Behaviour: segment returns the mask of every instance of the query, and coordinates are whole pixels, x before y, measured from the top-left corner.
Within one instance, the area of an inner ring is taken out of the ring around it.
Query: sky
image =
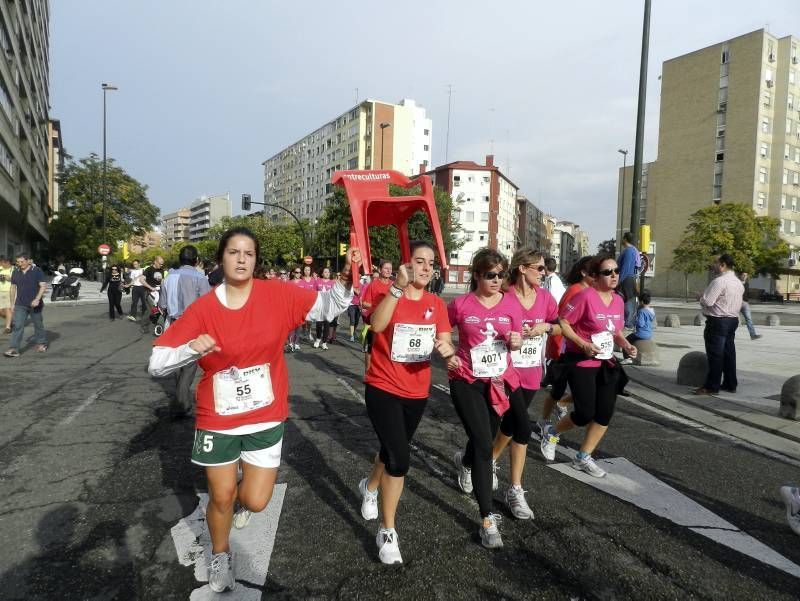
[[[310,0],[291,3],[266,0],[55,0],[50,3],[51,117],[61,121],[64,149],[76,159],[102,151],[103,81],[120,88],[107,94],[107,153],[128,173],[149,187],[149,199],[165,213],[189,204],[201,195],[230,192],[236,214],[242,192],[263,197],[263,160],[352,107],[358,97],[395,102],[408,97],[425,107],[433,121],[433,165],[444,164],[448,109],[448,85],[453,86],[448,159],[482,162],[487,154],[495,154],[495,163],[542,210],[579,224],[589,233],[592,246],[615,235],[618,168],[623,164],[618,149],[629,149],[628,164],[633,161],[644,0],[575,0],[571,2],[434,0],[358,4]],[[799,0],[652,0],[644,161],[657,159],[659,76],[663,61],[763,27],[778,37],[800,34]]]

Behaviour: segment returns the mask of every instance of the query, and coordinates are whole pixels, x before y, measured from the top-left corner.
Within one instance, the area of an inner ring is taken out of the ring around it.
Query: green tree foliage
[[[771,217],[757,216],[751,207],[743,204],[726,203],[703,208],[691,216],[683,239],[674,252],[672,268],[686,274],[702,272],[707,268],[712,258],[723,253],[731,254],[738,270],[754,273],[765,273],[776,275],[789,253],[788,244],[779,237],[779,220]]]
[[[327,205],[315,229],[314,241],[312,247],[315,253],[322,256],[334,256],[338,249],[338,242],[349,242],[350,209],[343,188],[337,187],[331,203]],[[463,244],[458,238],[460,223],[452,221],[453,200],[445,190],[434,186],[434,196],[445,250],[448,254]],[[373,263],[383,259],[392,260],[396,265],[400,258],[399,240],[395,226],[377,226],[369,228],[370,246]],[[433,242],[433,237],[427,217],[423,212],[416,212],[409,220],[408,225],[410,240],[418,239]],[[389,193],[393,196],[406,196],[419,194],[419,187],[408,189],[392,186]]]
[[[117,240],[127,240],[135,235],[143,235],[158,223],[159,209],[148,200],[147,187],[130,176],[110,158],[107,163],[106,188],[106,239],[102,241],[103,187],[103,162],[95,154],[77,161],[69,160],[59,177],[61,209],[49,225],[50,249],[51,256],[64,258],[68,260],[97,260],[97,246],[104,242],[115,248]]]
[[[259,240],[261,260],[266,266],[295,264],[307,250],[303,248],[303,238],[296,223],[288,225],[281,225],[268,222],[260,215],[243,215],[232,217],[225,217],[207,232],[208,240],[203,242],[213,242],[213,251],[208,254],[211,259],[216,253],[217,243],[225,231],[233,227],[245,227],[251,230]],[[306,235],[308,235],[308,229],[306,225]]]
[[[602,242],[598,245],[597,250],[598,254],[602,254],[616,257],[616,240],[610,239]]]

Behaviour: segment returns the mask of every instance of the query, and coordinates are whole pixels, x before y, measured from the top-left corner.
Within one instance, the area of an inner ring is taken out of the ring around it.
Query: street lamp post
[[[383,122],[379,124],[381,131],[381,169],[385,168],[384,167],[384,132],[385,128],[390,127],[391,124],[387,122]]]
[[[623,218],[625,199],[625,178],[626,162],[628,151],[627,149],[618,149],[618,152],[623,155],[623,164],[622,183],[621,198],[622,200],[619,206],[618,227],[617,243],[621,243]]]
[[[107,159],[106,110],[106,93],[109,91],[114,91],[119,88],[105,83],[101,83],[101,88],[103,92],[103,156],[102,193],[102,243],[106,244],[106,214],[107,192],[107,184],[106,180],[107,174]],[[106,259],[104,255],[103,262],[105,263]]]

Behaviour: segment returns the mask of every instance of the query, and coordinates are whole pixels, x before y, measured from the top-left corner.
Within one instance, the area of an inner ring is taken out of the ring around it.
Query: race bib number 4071
[[[495,341],[481,343],[471,349],[471,359],[473,376],[480,378],[493,378],[501,375],[506,371],[508,360],[508,351],[505,342],[501,340],[493,340]]]
[[[220,415],[231,415],[256,410],[269,405],[275,400],[270,378],[269,363],[245,368],[232,367],[214,374],[213,379],[214,403],[216,413]]]

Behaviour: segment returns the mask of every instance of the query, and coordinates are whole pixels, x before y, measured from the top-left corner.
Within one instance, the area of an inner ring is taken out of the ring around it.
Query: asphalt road
[[[536,519],[518,522],[505,509],[501,493],[507,485],[508,459],[502,460],[496,508],[504,517],[501,526],[505,548],[491,553],[477,544],[477,505],[455,488],[451,457],[466,439],[446,392],[435,387],[419,430],[397,521],[404,566],[388,568],[377,562],[374,539],[377,524],[360,518],[357,484],[367,473],[377,445],[360,397],[363,355],[348,342],[323,353],[306,347],[288,358],[291,381],[291,418],[287,425],[279,483],[287,484],[266,583],[240,583],[237,593],[265,599],[799,599],[800,579],[688,529],[597,489],[544,464],[535,445],[530,447],[524,481]],[[47,353],[26,352],[18,359],[0,361],[0,403],[4,407],[0,446],[0,598],[11,600],[188,599],[198,583],[192,567],[180,565],[170,529],[198,507],[197,493],[207,490],[202,472],[188,462],[194,425],[166,417],[171,384],[149,378],[145,368],[152,337],[128,321],[109,322],[100,305],[46,308],[45,321],[53,341]],[[622,400],[599,456],[626,459],[793,562],[800,564],[799,540],[786,525],[777,487],[800,480],[798,465]],[[437,366],[433,380],[446,388],[446,374]],[[579,433],[565,437],[565,446],[576,448]]]

